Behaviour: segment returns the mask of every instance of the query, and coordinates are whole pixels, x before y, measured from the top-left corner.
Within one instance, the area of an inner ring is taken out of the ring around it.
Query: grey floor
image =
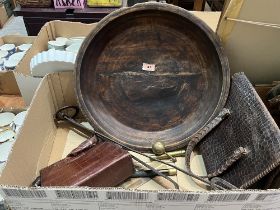
[[[11,16],[8,21],[7,21],[2,29],[0,29],[0,37],[7,35],[27,35],[27,32],[24,24],[23,19],[22,17],[17,17]]]

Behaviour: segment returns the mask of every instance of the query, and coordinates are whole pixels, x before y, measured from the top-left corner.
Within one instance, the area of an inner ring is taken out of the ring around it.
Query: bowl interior
[[[160,140],[166,144],[167,150],[175,149],[184,146],[188,138],[204,126],[215,112],[221,96],[223,84],[223,73],[220,58],[213,42],[198,24],[178,14],[169,11],[151,10],[137,10],[118,17],[106,24],[95,34],[88,37],[85,41],[85,47],[78,75],[78,88],[81,94],[82,105],[92,125],[101,130],[114,139],[140,150],[150,149],[153,142]],[[150,69],[143,68],[147,63]]]

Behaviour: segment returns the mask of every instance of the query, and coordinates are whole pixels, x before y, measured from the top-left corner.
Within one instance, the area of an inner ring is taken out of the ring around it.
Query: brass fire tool
[[[78,114],[79,110],[80,109],[76,106],[65,106],[57,111],[55,115],[55,118],[56,122],[62,121],[66,121],[71,124],[77,128],[82,130],[86,132],[90,136],[96,135],[99,139],[112,142],[122,147],[122,148],[136,153],[151,159],[151,160],[156,161],[176,169],[176,170],[180,171],[185,174],[206,184],[213,188],[223,190],[227,189],[217,183],[214,183],[206,179],[200,177],[188,171],[182,169],[170,163],[164,162],[164,161],[145,154],[138,151],[120,143],[109,137],[97,131],[89,129],[77,122],[74,118]],[[151,170],[164,178],[169,181],[174,185],[176,189],[179,189],[179,185],[173,180],[172,179],[161,172],[155,169],[148,164],[136,157],[132,155],[131,156],[132,158],[147,168]],[[160,146],[160,143],[157,143],[154,149],[155,149],[157,154],[160,155],[164,155],[171,156],[165,152],[164,144]],[[69,109],[75,110],[73,111],[75,112],[71,115],[67,114]],[[174,158],[173,156],[171,159]]]

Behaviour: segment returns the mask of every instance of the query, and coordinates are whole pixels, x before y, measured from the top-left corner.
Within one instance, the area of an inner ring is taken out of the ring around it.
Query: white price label
[[[143,63],[142,70],[147,71],[155,71],[156,66],[154,65],[156,64],[151,64]]]

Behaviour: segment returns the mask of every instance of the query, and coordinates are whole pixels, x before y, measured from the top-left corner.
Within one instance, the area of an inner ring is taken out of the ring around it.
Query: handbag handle
[[[197,144],[213,129],[223,121],[226,117],[230,115],[230,113],[229,109],[224,108],[218,115],[217,117],[216,117],[206,125],[203,129],[196,133],[194,137],[190,139],[190,140],[187,146],[186,153],[186,166],[188,171],[191,171],[190,166],[190,160],[191,154]]]
[[[187,146],[186,153],[186,160],[185,158],[186,163],[186,167],[187,171],[195,176],[198,176],[192,172],[190,166],[190,162],[191,154],[197,144],[211,131],[217,126],[227,117],[231,114],[230,113],[229,109],[224,108],[217,116],[192,138],[189,142]],[[208,176],[200,176],[202,178],[208,178],[215,183],[217,180],[216,181],[217,176],[223,173],[224,172],[233,164],[238,160],[248,153],[248,152],[245,148],[241,147],[238,147],[234,152],[225,162],[219,169],[212,173],[207,175]],[[219,182],[221,182],[230,189],[235,187],[235,186],[220,178],[219,177]]]
[[[207,175],[208,178],[211,178],[216,177],[222,174],[223,173],[232,165],[237,161],[243,157],[244,155],[248,154],[247,149],[243,147],[238,147],[231,156],[227,159],[223,165],[221,165],[219,169],[214,172]]]

